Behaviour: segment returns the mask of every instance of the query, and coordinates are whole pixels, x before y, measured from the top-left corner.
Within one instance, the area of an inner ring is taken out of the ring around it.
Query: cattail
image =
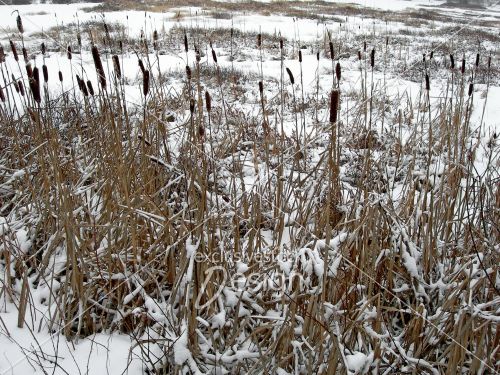
[[[153,35],[153,44],[154,50],[157,50],[158,48],[158,43],[157,45],[158,38],[158,34],[157,30],[154,30]]]
[[[188,40],[187,35],[188,34],[184,33],[184,47],[186,54],[188,51]]]
[[[42,42],[41,45],[41,51],[42,55],[45,55],[46,53],[46,47],[44,42]]]
[[[39,72],[37,67],[36,66],[33,70],[33,75],[31,79],[29,80],[30,88],[32,92],[34,100],[38,103],[42,102],[41,101],[40,90]]]
[[[261,81],[260,80],[258,84],[259,88],[259,91],[262,96],[263,93],[263,82]]]
[[[147,69],[143,74],[143,92],[144,96],[147,96],[149,89],[150,79],[149,81],[150,75],[150,73]]]
[[[489,56],[488,59],[488,63],[487,64],[489,70],[491,66],[491,56]]]
[[[61,71],[60,72],[59,70],[58,75],[59,80],[62,84],[63,80],[63,75]]]
[[[0,63],[4,63],[5,61],[5,54],[4,49],[2,45],[0,45]]]
[[[77,75],[76,74],[78,84],[80,89],[86,98],[89,95],[85,82]]]
[[[70,45],[67,48],[67,58],[70,60],[72,60],[72,49]]]
[[[475,67],[478,68],[480,60],[480,55],[478,52],[476,56]]]
[[[336,68],[335,70],[337,81],[340,81],[341,77],[341,66],[339,62],[336,64]]]
[[[138,59],[138,64],[142,73],[143,75],[146,70],[143,63],[141,59]]]
[[[48,69],[46,65],[44,64],[43,63],[42,70],[45,84],[46,83],[48,82]]]
[[[431,51],[430,54],[430,59],[433,59],[434,55],[434,51]]]
[[[320,59],[320,54],[318,51],[316,55],[317,61],[321,60]]]
[[[99,52],[96,46],[92,46],[92,54],[98,78],[99,78],[99,82],[102,88],[106,88],[106,79],[102,63]]]
[[[26,66],[25,66],[28,78],[32,78],[33,74],[33,70],[31,64],[29,63],[27,63]]]
[[[21,79],[20,81],[19,79],[18,83],[19,91],[21,95],[22,96],[24,97],[25,96],[25,92],[24,85]]]
[[[370,62],[371,67],[373,70],[375,63],[375,49],[372,49],[371,53]]]
[[[27,62],[29,60],[27,50],[24,46],[22,49],[22,50],[24,61]]]
[[[0,85],[0,100],[3,102],[7,101],[6,100],[6,98],[3,91],[2,87]]]
[[[78,86],[81,92],[83,90],[82,87],[82,81],[78,74],[76,74],[76,78]]]
[[[18,15],[16,19],[17,26],[19,33],[23,34],[24,33],[24,29],[23,25],[22,20],[19,14]]]
[[[360,50],[358,50],[358,60],[361,61],[362,59],[362,54]]]
[[[108,26],[105,21],[103,24],[105,32],[105,35],[109,42],[110,38],[110,34]]]
[[[454,69],[455,67],[455,63],[453,54],[450,54],[450,59],[451,69]]]
[[[427,91],[430,91],[430,81],[429,76],[430,75],[426,74],[425,79],[425,86]]]
[[[422,60],[424,64],[426,60],[426,55],[424,52],[423,56],[423,60]]]
[[[213,48],[211,51],[212,51],[212,56],[215,63],[217,64],[217,57],[215,52]]]
[[[280,45],[280,50],[283,50],[284,44],[283,39],[280,39],[280,43],[279,41]]]
[[[190,110],[191,116],[194,112],[195,108],[195,101],[192,97],[190,100]]]
[[[336,123],[337,121],[338,112],[339,96],[339,91],[334,89],[331,93],[330,102],[330,123]]]
[[[465,72],[465,68],[466,64],[465,59],[462,60],[461,73],[464,74]]]
[[[200,139],[201,138],[202,140],[203,136],[204,138],[205,132],[203,125],[200,124],[198,130],[198,134]]]
[[[94,91],[93,86],[90,80],[88,80],[87,83],[88,93],[89,91],[90,95],[94,96]]]
[[[191,68],[190,69],[189,65],[186,66],[186,71],[187,79],[190,81],[192,77]]]
[[[262,44],[262,35],[259,33],[257,36],[257,47],[260,48],[261,48]]]
[[[365,40],[364,42],[363,49],[365,53],[367,50],[367,44]]]
[[[299,63],[302,63],[302,52],[303,51],[299,50]]]
[[[15,60],[17,62],[19,61],[18,52],[17,54],[17,49],[13,41],[11,40],[9,40],[11,49],[12,52]]]
[[[469,98],[473,93],[473,83],[471,83],[469,85],[468,94]]]
[[[79,31],[77,33],[77,43],[81,50],[82,44],[81,35]]]
[[[118,79],[121,79],[121,71],[119,59],[117,55],[113,55],[112,58],[113,66],[115,74]]]
[[[334,60],[335,56],[334,51],[334,47],[332,42],[330,40],[329,44],[330,56],[331,60]]]
[[[291,83],[291,85],[294,85],[294,77],[290,69],[287,66],[286,70],[289,77],[289,79]]]
[[[387,47],[389,43],[389,39],[386,35],[386,47]]]
[[[211,113],[211,97],[208,91],[205,91],[205,96],[206,108],[207,112]]]

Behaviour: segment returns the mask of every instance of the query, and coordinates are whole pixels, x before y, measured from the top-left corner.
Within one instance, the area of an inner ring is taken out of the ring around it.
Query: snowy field
[[[500,321],[500,147],[497,140],[500,129],[500,4],[482,8],[449,7],[436,0],[379,0],[226,2],[193,0],[188,7],[179,3],[105,3],[0,5],[0,289],[0,375],[15,374],[421,374],[496,373],[500,371],[499,325]]]

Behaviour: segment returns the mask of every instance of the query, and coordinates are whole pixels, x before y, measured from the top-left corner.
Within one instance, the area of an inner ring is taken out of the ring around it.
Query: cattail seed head
[[[387,47],[389,43],[389,37],[386,36],[386,41],[385,39],[386,43],[385,42],[386,46]]]
[[[455,63],[453,54],[450,54],[450,61],[451,69],[454,69],[455,67]]]
[[[188,80],[190,81],[192,77],[191,69],[188,64],[186,67],[186,75]]]
[[[468,93],[469,98],[473,93],[473,84],[472,82],[469,84]]]
[[[195,106],[195,101],[192,97],[190,100],[190,110],[191,116],[194,112]]]
[[[121,70],[119,58],[117,55],[113,55],[112,58],[114,72],[117,79],[121,79]]]
[[[333,44],[330,40],[329,44],[330,56],[331,60],[334,60],[335,57]]]
[[[366,41],[364,41],[363,48],[364,52],[368,51],[367,50],[367,45]]]
[[[429,76],[430,75],[426,74],[425,79],[425,86],[427,91],[430,91],[430,81]]]
[[[294,85],[294,77],[290,69],[287,66],[286,70],[289,77],[289,78],[291,85]]]
[[[143,63],[141,59],[138,59],[138,64],[140,69],[142,73],[143,75],[146,70]]]
[[[188,34],[184,33],[184,47],[186,54],[188,51],[188,40],[187,35]]]
[[[212,51],[212,56],[215,63],[217,64],[217,56],[214,50],[215,49],[210,50]]]
[[[321,60],[320,59],[320,54],[318,51],[316,55],[317,61]]]
[[[283,38],[282,40],[281,38],[279,42],[280,44],[280,50],[283,50],[284,46]]]
[[[434,51],[432,50],[430,53],[430,59],[433,59],[434,55]]]
[[[106,87],[106,79],[102,63],[99,52],[96,46],[92,46],[92,54],[94,63],[99,81],[100,84],[103,89],[107,88]]]
[[[63,80],[63,75],[61,71],[60,72],[59,70],[58,75],[59,80],[62,84]]]
[[[375,63],[375,49],[372,49],[371,53],[370,62],[371,67],[373,70]]]
[[[33,78],[29,79],[30,88],[32,92],[33,98],[37,103],[41,103],[40,89],[39,72],[37,67],[36,66],[33,70],[32,77]]]
[[[89,79],[87,82],[88,93],[89,91],[90,95],[94,96],[94,92],[95,94],[92,83]]]
[[[44,64],[42,67],[43,76],[44,78],[44,82],[47,83],[48,81],[48,69],[46,65]]]
[[[206,109],[210,114],[211,110],[211,97],[208,91],[205,91],[205,99]]]
[[[478,68],[480,60],[480,55],[478,52],[476,56],[475,67]]]
[[[33,74],[33,70],[31,64],[29,63],[27,63],[26,66],[25,66],[28,78],[32,78]]]
[[[337,121],[338,112],[339,98],[339,91],[334,89],[331,93],[330,102],[330,123],[336,123]]]
[[[7,101],[6,100],[6,99],[5,95],[1,86],[0,87],[0,100],[3,102]]]
[[[23,34],[24,33],[24,29],[21,17],[18,13],[17,19],[16,17],[16,22],[19,33]]]
[[[41,51],[42,55],[45,55],[46,53],[46,46],[44,42],[42,42],[41,45]]]
[[[361,61],[362,59],[362,54],[360,50],[358,50],[358,60]]]
[[[341,77],[341,66],[339,62],[337,62],[335,71],[336,75],[337,81],[340,81]]]
[[[70,45],[67,48],[67,58],[70,60],[72,60],[72,49]]]
[[[302,52],[303,51],[299,50],[299,56],[298,54],[299,62],[300,63],[302,63]]]
[[[488,63],[487,64],[489,70],[491,66],[491,56],[489,56],[488,59]]]
[[[263,92],[263,82],[261,81],[258,82],[259,90],[259,91],[262,96]]]
[[[18,53],[17,54],[17,49],[13,41],[11,40],[9,40],[12,53],[13,53],[13,56],[16,62],[20,61],[19,60]]]
[[[466,64],[465,59],[462,59],[461,73],[464,74],[465,74],[465,68]]]
[[[261,48],[262,44],[262,35],[259,33],[257,36],[257,47],[260,48]]]
[[[20,81],[19,79],[18,83],[19,91],[21,95],[22,96],[24,97],[25,96],[25,92],[24,85],[21,79]]]
[[[149,91],[150,77],[150,73],[147,69],[143,74],[143,93],[146,97]]]

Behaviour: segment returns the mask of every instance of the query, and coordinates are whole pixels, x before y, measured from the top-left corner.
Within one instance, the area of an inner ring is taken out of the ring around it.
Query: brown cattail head
[[[70,60],[72,60],[72,49],[70,45],[68,45],[67,50],[67,58]]]
[[[360,50],[358,50],[358,60],[361,61],[362,59],[362,54]]]
[[[289,79],[291,83],[291,85],[294,85],[294,77],[290,69],[287,66],[286,70],[289,77]]]
[[[44,78],[44,82],[47,83],[48,81],[48,69],[46,65],[44,64],[42,67],[43,76]]]
[[[339,98],[339,91],[334,89],[331,93],[330,102],[330,123],[336,123],[337,121],[338,112]]]
[[[205,96],[206,108],[209,113],[211,112],[211,97],[208,91],[205,91]]]
[[[491,56],[489,56],[488,59],[488,63],[487,64],[489,70],[491,66]]]
[[[433,59],[434,55],[434,51],[432,50],[430,53],[430,59]]]
[[[58,75],[59,80],[62,84],[63,80],[63,75],[61,71],[60,72],[59,70]]]
[[[154,30],[153,35],[153,47],[156,52],[158,49],[158,34],[157,30]]]
[[[330,56],[331,60],[334,60],[335,57],[333,44],[330,40],[329,44]]]
[[[262,36],[260,32],[257,36],[257,47],[260,48],[261,48],[262,44]]]
[[[212,51],[212,56],[215,63],[217,64],[217,56],[214,50],[215,49],[210,50]]]
[[[424,52],[423,57],[423,59],[422,60],[424,64],[426,61],[426,55]]]
[[[366,41],[364,41],[363,48],[364,52],[368,51],[367,50],[367,45]]]
[[[389,42],[389,38],[390,37],[386,36],[386,48],[388,46]]]
[[[188,51],[188,40],[187,35],[188,34],[184,33],[184,47],[186,54]]]
[[[263,91],[263,82],[261,81],[258,82],[259,90],[259,91],[262,97]]]
[[[299,50],[299,56],[298,54],[299,62],[300,63],[302,63],[302,52],[303,51]]]
[[[469,98],[473,93],[473,85],[472,81],[469,85],[468,94]]]
[[[106,87],[106,79],[102,63],[99,52],[96,46],[92,46],[92,54],[94,63],[99,81],[100,84],[103,89],[107,88]]]
[[[13,56],[16,62],[20,61],[19,60],[18,53],[17,54],[17,49],[13,41],[11,40],[9,40],[12,53],[13,53]]]
[[[192,97],[190,100],[190,113],[193,114],[195,109],[195,101]]]
[[[318,51],[316,55],[317,61],[321,60],[320,59],[320,54]]]
[[[3,102],[7,101],[6,100],[6,99],[5,95],[1,86],[0,87],[0,100]]]
[[[475,67],[478,68],[480,60],[480,55],[478,52],[476,55]]]
[[[18,15],[16,19],[17,26],[19,33],[23,34],[24,33],[24,29],[23,25],[22,20],[19,14]]]
[[[24,97],[25,96],[25,92],[24,85],[21,79],[20,81],[19,79],[18,83],[19,91],[21,95],[22,96]]]
[[[186,67],[186,75],[188,80],[191,80],[192,76],[191,69],[188,64]]]
[[[341,66],[339,62],[337,62],[335,71],[336,75],[337,81],[340,81],[341,77]]]
[[[27,50],[24,46],[22,49],[23,57],[25,62],[28,62],[29,58],[28,55]]]
[[[279,41],[280,45],[280,50],[283,50],[284,44],[283,39],[280,39],[280,43]]]
[[[149,91],[150,81],[150,72],[147,70],[143,72],[143,93],[146,97]]]
[[[118,78],[116,79],[121,79],[121,69],[119,59],[117,55],[113,55],[112,58],[113,65],[115,76]]]
[[[90,95],[94,96],[94,92],[95,94],[92,83],[89,79],[87,82],[88,93],[89,91]]]
[[[143,63],[141,59],[138,59],[138,64],[142,73],[143,75],[146,70]]]
[[[464,74],[465,74],[465,68],[466,64],[465,59],[462,60],[461,73]]]
[[[425,79],[425,86],[427,91],[430,91],[430,81],[429,76],[430,75],[426,74]]]
[[[450,54],[450,63],[451,69],[454,69],[455,67],[455,63],[453,54]]]
[[[374,68],[375,62],[375,49],[372,49],[370,59],[370,64],[372,69]]]
[[[44,42],[42,42],[41,45],[41,51],[42,55],[45,55],[46,53],[46,46]]]
[[[30,88],[32,92],[33,98],[37,103],[41,103],[40,89],[39,72],[37,67],[36,66],[33,70],[32,77],[33,78],[29,79]]]
[[[32,78],[33,74],[33,70],[31,64],[29,63],[27,63],[26,66],[25,66],[28,78]]]
[[[200,124],[198,130],[198,134],[200,139],[204,139],[203,138],[205,134],[205,131],[203,125]]]

